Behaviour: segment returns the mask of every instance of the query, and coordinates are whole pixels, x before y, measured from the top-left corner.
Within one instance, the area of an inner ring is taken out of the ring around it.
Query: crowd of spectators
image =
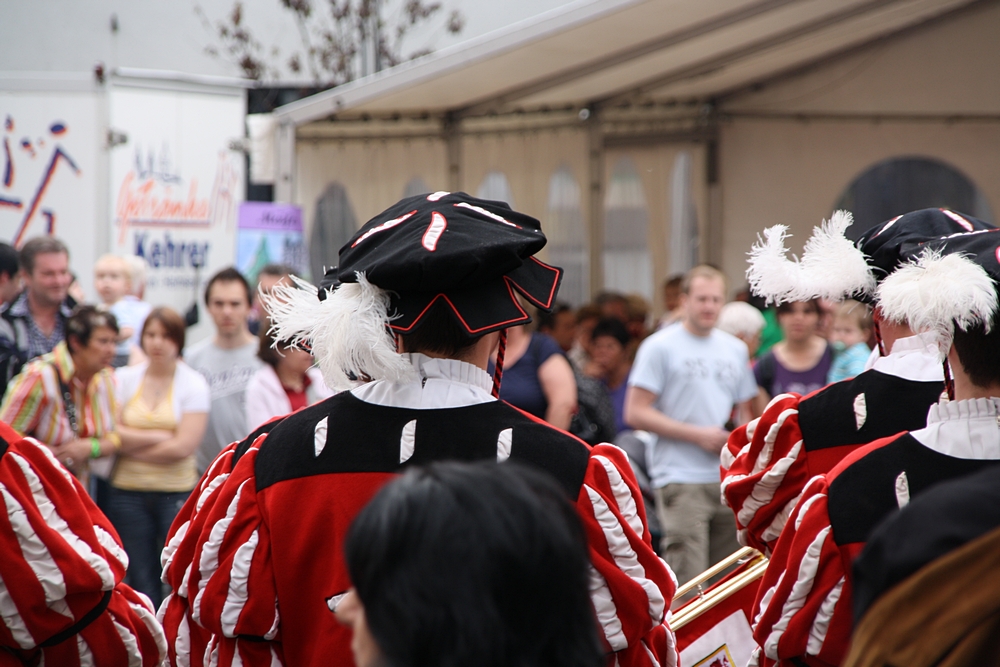
[[[215,330],[211,337],[186,347],[186,319],[171,308],[145,302],[145,264],[132,258],[104,254],[94,265],[94,303],[70,295],[74,280],[69,268],[69,249],[58,238],[47,236],[31,239],[19,250],[0,242],[0,375],[7,381],[0,409],[0,421],[48,446],[58,461],[82,481],[117,530],[130,562],[126,581],[158,606],[162,598],[160,555],[168,529],[202,473],[222,447],[242,438],[259,423],[330,396],[308,353],[280,346],[272,350],[266,324],[257,335],[250,333],[250,324],[266,320],[247,279],[234,268],[225,268],[210,278],[203,297]],[[261,270],[260,291],[266,292],[293,273],[287,266],[270,265]]]

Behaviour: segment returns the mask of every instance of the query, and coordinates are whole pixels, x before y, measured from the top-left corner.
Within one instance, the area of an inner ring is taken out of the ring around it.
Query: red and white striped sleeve
[[[802,397],[796,394],[781,394],[773,399],[760,417],[732,432],[720,456],[722,500],[735,513],[739,542],[765,553],[770,553],[804,487],[809,480],[809,472],[798,419],[798,407]]]
[[[179,512],[168,533],[161,559],[163,569],[162,580],[170,586],[171,593],[162,603],[158,612],[158,617],[163,626],[167,641],[169,664],[188,664],[192,667],[201,667],[206,648],[211,640],[211,634],[200,626],[191,622],[187,581],[194,567],[194,559],[202,531],[219,495],[220,488],[231,474],[235,451],[240,443],[233,443],[222,450],[203,475]]]
[[[770,660],[785,660],[807,656],[831,665],[841,664],[846,657],[852,626],[850,589],[844,552],[834,539],[828,508],[828,482],[825,475],[814,478],[808,483],[779,540],[761,582],[756,603],[757,612],[754,624],[754,636],[765,657]]]
[[[622,667],[663,667],[675,665],[677,659],[674,637],[667,624],[669,609],[676,587],[676,580],[669,568],[653,549],[640,493],[626,455],[616,446],[606,444],[593,447],[582,488],[577,501],[577,510],[582,519],[588,541],[591,563],[591,596],[603,634],[605,647]]]
[[[158,665],[165,654],[165,640],[149,600],[121,582],[129,562],[113,526],[95,506],[79,482],[57,462],[47,447],[30,438],[21,439],[9,426],[0,423],[0,492],[6,510],[0,519],[0,595],[0,645],[28,665],[40,660],[44,664],[72,667],[100,664]]]
[[[284,663],[281,647],[276,589],[270,551],[270,533],[258,506],[254,468],[261,437],[240,459],[213,495],[212,507],[204,512],[193,554],[177,594],[185,593],[190,624],[202,627],[210,635],[204,654],[204,663],[221,667],[236,665],[270,667]],[[179,656],[182,647],[176,646],[172,648]],[[193,523],[188,534],[196,527]]]

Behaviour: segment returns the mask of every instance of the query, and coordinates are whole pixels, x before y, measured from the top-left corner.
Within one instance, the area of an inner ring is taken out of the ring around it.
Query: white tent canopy
[[[970,0],[628,0],[579,0],[531,19],[283,107],[276,111],[278,123],[299,125],[334,116],[339,119],[424,114],[462,117],[526,110],[591,106],[624,101],[642,102],[713,98],[764,81],[926,22],[970,4]]]

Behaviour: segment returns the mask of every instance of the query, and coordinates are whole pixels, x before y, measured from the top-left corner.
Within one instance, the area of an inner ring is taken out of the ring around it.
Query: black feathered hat
[[[563,271],[543,263],[532,256],[547,244],[537,219],[512,210],[506,203],[475,198],[463,193],[437,193],[407,198],[370,220],[340,251],[339,280],[344,283],[356,282],[362,274],[370,283],[390,293],[391,329],[405,333],[417,328],[432,305],[439,302],[447,305],[458,322],[471,337],[532,321],[515,296],[518,292],[539,309],[551,310]]]
[[[1000,229],[993,228],[949,235],[935,239],[907,243],[900,248],[901,265],[880,283],[877,294],[879,305],[886,317],[906,323],[915,330],[935,332],[941,353],[945,354],[950,346],[955,325],[964,330],[981,323],[988,328],[996,324],[1000,286]]]
[[[851,297],[872,305],[876,304],[876,288],[881,281],[900,267],[907,259],[903,251],[908,246],[950,234],[995,229],[993,225],[969,216],[944,209],[931,208],[907,213],[877,225],[863,234],[855,244],[843,234],[853,219],[848,211],[836,211],[830,221],[816,228],[805,246],[801,260],[788,261],[784,244],[787,228],[779,224],[764,231],[764,239],[751,249],[748,276],[753,292],[776,302],[825,298],[837,301]]]
[[[268,305],[279,338],[309,344],[330,388],[345,388],[351,375],[400,381],[413,374],[410,365],[397,354],[385,328],[404,334],[417,329],[434,304],[446,305],[456,322],[472,337],[530,322],[531,318],[519,302],[517,294],[542,310],[552,310],[563,271],[533,257],[547,242],[537,219],[512,210],[506,203],[475,198],[463,193],[438,192],[404,199],[366,223],[340,251],[338,267],[328,272],[325,281],[342,283],[317,305],[316,288],[299,281],[299,289],[278,287]]]

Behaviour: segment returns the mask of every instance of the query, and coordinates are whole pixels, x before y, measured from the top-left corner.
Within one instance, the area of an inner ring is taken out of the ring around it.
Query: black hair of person
[[[20,267],[20,263],[17,250],[7,243],[0,242],[0,275],[7,275],[10,279],[16,276]]]
[[[540,309],[535,318],[537,322],[537,327],[539,331],[550,330],[555,330],[556,324],[557,316],[565,312],[569,312],[573,314],[573,308],[566,303],[562,302],[557,302],[551,311],[547,312]]]
[[[432,305],[427,313],[410,333],[399,334],[406,352],[427,352],[442,355],[449,358],[457,358],[477,343],[482,336],[471,337],[456,320],[451,310],[443,302],[439,301]]]
[[[954,332],[953,343],[960,362],[973,384],[979,387],[985,387],[995,384],[1000,384],[1000,326],[1000,317],[994,316],[994,322],[988,334],[983,325],[977,325],[964,332],[957,325]]]
[[[358,515],[349,530],[345,543],[346,562],[371,632],[389,667],[506,667],[598,667],[605,664],[589,594],[587,549],[582,526],[564,491],[544,473],[509,461],[469,463],[442,462],[412,469],[382,489]]]
[[[210,278],[206,286],[204,296],[206,305],[209,305],[211,290],[214,284],[218,282],[236,282],[241,283],[246,292],[247,304],[252,303],[251,294],[251,288],[246,278],[234,267],[228,267],[219,271]]]
[[[602,336],[610,336],[619,342],[623,347],[627,347],[630,337],[627,329],[621,321],[615,318],[603,318],[594,327],[591,334],[591,340],[595,341]]]
[[[120,332],[116,317],[111,313],[92,305],[81,305],[74,308],[66,323],[66,333],[67,343],[71,352],[74,351],[70,341],[74,341],[79,346],[87,346],[95,329],[102,327],[106,327],[114,331],[116,335]]]
[[[785,301],[777,305],[776,310],[778,315],[786,314],[792,312],[792,306],[798,302],[792,301]],[[801,302],[807,305],[807,312],[812,312],[818,314],[820,313],[819,298],[814,298]]]

